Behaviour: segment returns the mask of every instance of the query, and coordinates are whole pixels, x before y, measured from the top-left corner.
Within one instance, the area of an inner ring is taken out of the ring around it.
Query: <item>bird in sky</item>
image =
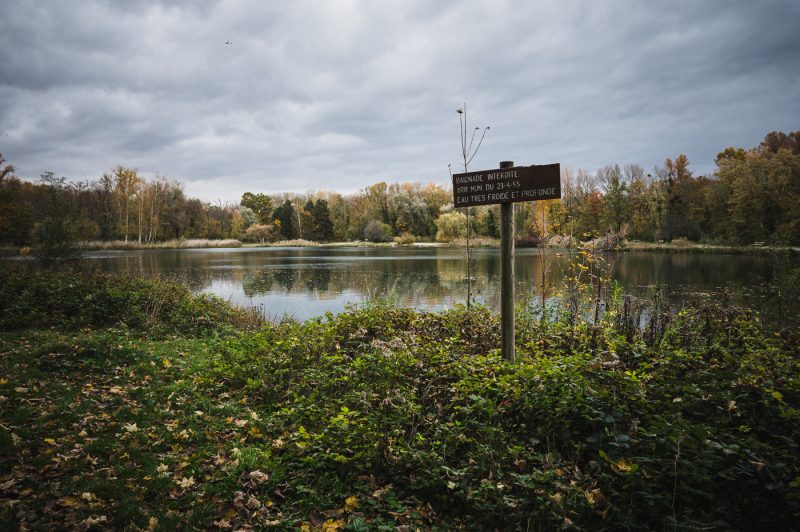
[[[230,41],[226,41],[225,43],[226,45],[230,45],[233,43]]]

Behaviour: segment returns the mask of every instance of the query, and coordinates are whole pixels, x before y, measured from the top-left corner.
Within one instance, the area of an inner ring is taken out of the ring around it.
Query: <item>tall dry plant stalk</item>
[[[542,207],[542,222],[541,234],[542,240],[539,246],[539,254],[541,273],[541,295],[542,321],[546,320],[546,312],[545,312],[547,296],[547,279],[549,271],[549,263],[546,256],[547,239],[546,220],[545,211]]]
[[[457,109],[460,124],[461,154],[463,168],[465,173],[469,171],[468,166],[477,153],[490,127],[476,127],[470,131],[468,127],[467,107],[465,102],[461,108]],[[467,308],[470,308],[472,297],[472,266],[473,260],[470,243],[471,226],[470,213],[470,207],[465,207],[466,217],[466,248],[467,270]],[[478,141],[477,145],[473,144],[477,137]]]

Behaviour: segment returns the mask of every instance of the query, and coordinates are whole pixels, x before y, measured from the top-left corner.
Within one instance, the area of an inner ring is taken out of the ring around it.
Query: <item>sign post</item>
[[[515,358],[514,288],[514,212],[513,203],[518,202],[560,198],[560,164],[556,164],[515,167],[510,160],[499,163],[499,169],[453,174],[454,206],[461,207],[495,204],[501,204],[501,321],[502,343],[501,350],[504,358],[513,363]]]
[[[514,288],[515,274],[514,265],[515,245],[514,236],[515,232],[514,213],[514,203],[506,202],[500,205],[501,215],[501,351],[504,358],[513,364],[515,360],[515,341]],[[513,161],[504,161],[499,164],[501,169],[513,167]]]

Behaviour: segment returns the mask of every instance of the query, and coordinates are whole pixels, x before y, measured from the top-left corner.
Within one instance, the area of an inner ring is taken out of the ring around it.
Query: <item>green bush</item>
[[[299,324],[284,324],[255,338],[231,341],[199,371],[209,383],[208,395],[243,390],[265,421],[266,437],[285,442],[262,467],[291,473],[279,487],[301,514],[320,508],[334,508],[343,494],[367,490],[364,478],[374,487],[390,485],[397,498],[425,501],[447,527],[515,529],[530,526],[549,529],[572,523],[582,528],[643,529],[695,527],[787,529],[800,517],[800,467],[796,460],[800,430],[800,366],[796,341],[762,334],[756,316],[746,312],[709,307],[680,312],[658,340],[647,343],[640,334],[629,340],[608,320],[597,325],[538,320],[521,314],[517,365],[509,365],[498,355],[498,320],[481,307],[431,314],[387,307],[374,307]]]
[[[69,270],[51,271],[36,268],[10,267],[0,271],[0,330],[54,327],[73,329],[85,326],[99,326],[123,324],[131,328],[148,330],[155,333],[168,333],[203,334],[212,332],[221,326],[249,327],[261,325],[255,314],[233,307],[218,298],[208,295],[193,295],[185,286],[156,279],[148,279]]]
[[[756,313],[708,304],[668,314],[652,307],[643,326],[631,327],[629,301],[614,291],[603,312],[545,312],[530,308],[518,312],[517,364],[508,364],[499,354],[499,318],[481,305],[433,314],[379,304],[301,323],[286,322],[240,333],[230,328],[241,316],[219,300],[192,296],[185,288],[156,281],[95,275],[30,271],[2,274],[0,313],[3,328],[100,326],[121,323],[124,331],[92,331],[87,341],[51,332],[53,345],[38,348],[35,341],[4,348],[10,367],[62,371],[114,355],[103,368],[116,374],[118,364],[141,364],[116,375],[137,374],[135,413],[143,429],[122,446],[99,457],[109,461],[121,456],[120,483],[144,488],[162,516],[192,506],[168,485],[162,488],[152,473],[168,453],[179,453],[199,484],[192,493],[206,510],[191,526],[208,528],[225,514],[233,525],[297,527],[330,519],[354,529],[407,526],[446,529],[665,529],[680,528],[792,530],[800,520],[800,340],[797,331],[765,332]],[[130,328],[204,335],[201,339],[174,338],[145,344],[129,336]],[[260,520],[242,509],[229,511],[244,489],[261,504],[272,504]],[[37,430],[39,446],[58,427],[41,425],[36,416],[12,414]],[[30,389],[6,378],[3,391],[14,401]],[[185,440],[159,425],[158,415],[187,430]],[[119,528],[129,522],[122,511],[108,506],[110,521]],[[70,406],[84,386],[79,381],[60,400]],[[269,474],[257,486],[246,479],[251,470]],[[217,459],[230,466],[235,457],[236,470],[219,470]],[[136,453],[149,470],[128,463]],[[61,379],[40,390],[51,395]]]

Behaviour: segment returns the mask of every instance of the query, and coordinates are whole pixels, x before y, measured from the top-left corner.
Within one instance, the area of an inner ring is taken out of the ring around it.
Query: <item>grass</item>
[[[332,248],[355,247],[394,247],[396,244],[392,242],[378,242],[380,243],[359,240],[338,242],[319,242],[302,239],[294,239],[290,240],[284,240],[267,243],[252,243],[244,244],[244,247],[311,247]]]
[[[583,320],[560,308],[543,317],[534,306],[517,310],[517,363],[511,366],[500,357],[498,318],[481,306],[432,314],[377,304],[303,323],[260,324],[217,299],[191,296],[184,288],[155,282],[77,273],[24,270],[3,274],[0,298],[0,445],[5,450],[0,461],[0,521],[12,528],[212,529],[241,528],[385,530],[396,529],[651,529],[690,528],[792,530],[800,518],[800,338],[796,330],[766,331],[751,311],[705,305],[671,314],[612,293],[599,320]]]
[[[638,241],[625,241],[616,251],[680,252],[693,253],[717,253],[748,255],[770,255],[788,252],[795,254],[800,254],[800,248],[788,246],[773,246],[769,245],[753,246],[743,246],[716,244],[708,244],[692,242],[685,239],[677,239],[670,242],[663,242],[659,243]]]
[[[175,239],[161,242],[156,242],[142,243],[135,240],[94,241],[82,242],[79,245],[80,249],[85,251],[100,250],[129,250],[152,249],[178,249],[201,248],[218,248],[239,247],[242,245],[241,241],[234,239]]]

